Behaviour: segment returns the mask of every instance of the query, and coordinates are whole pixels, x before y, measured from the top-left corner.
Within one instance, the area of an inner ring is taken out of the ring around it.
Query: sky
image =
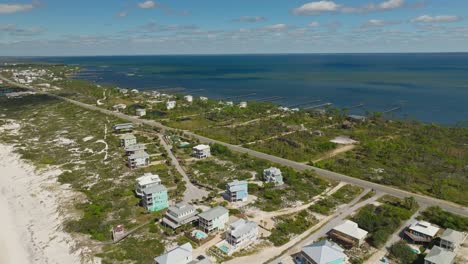
[[[61,56],[171,54],[240,54],[263,53],[364,53],[387,52],[468,52],[468,0],[323,0],[319,1],[301,0],[148,0],[0,0],[0,56]]]

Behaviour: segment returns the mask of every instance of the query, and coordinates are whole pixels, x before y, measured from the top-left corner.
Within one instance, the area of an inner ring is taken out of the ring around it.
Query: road
[[[285,263],[293,263],[291,255],[301,251],[302,247],[311,244],[316,241],[320,238],[326,236],[329,231],[339,224],[350,215],[362,207],[366,205],[371,204],[377,201],[384,193],[377,193],[372,197],[363,201],[359,202],[358,201],[367,194],[369,190],[366,190],[357,197],[350,203],[344,207],[337,210],[332,216],[330,221],[329,221],[318,230],[300,242],[296,244],[281,255],[269,263],[276,264],[282,261]]]
[[[186,191],[184,192],[184,196],[183,201],[188,203],[194,200],[202,200],[202,198],[207,196],[208,195],[208,191],[199,188],[193,184],[173,153],[170,146],[169,146],[163,138],[163,136],[159,134],[158,136],[160,140],[161,145],[163,146],[176,169],[182,176],[184,181],[185,181]]]
[[[318,175],[332,180],[341,181],[360,186],[366,189],[373,189],[377,191],[401,198],[413,196],[420,205],[438,206],[447,211],[468,217],[468,208],[462,206],[454,203],[423,195],[413,193],[392,187],[371,182],[345,175],[293,161],[272,155],[264,153],[212,139],[199,135],[189,131],[184,131],[185,135],[197,139],[203,143],[216,143],[225,146],[234,151],[242,153],[246,153],[252,156],[290,167],[300,171],[309,170],[315,171]],[[165,126],[158,122],[151,120],[146,120],[101,108],[96,106],[87,104],[74,100],[48,93],[43,93],[56,98],[66,101],[87,109],[96,111],[138,124],[142,124],[170,131],[176,129]],[[16,86],[36,91],[34,88],[16,83],[0,75],[0,79]]]

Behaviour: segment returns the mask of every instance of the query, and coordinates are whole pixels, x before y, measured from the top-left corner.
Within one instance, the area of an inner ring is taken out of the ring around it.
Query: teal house
[[[344,253],[344,249],[334,243],[327,240],[323,240],[301,248],[303,250],[295,256],[295,263],[300,264],[342,264],[346,263],[346,259],[347,257]]]
[[[149,187],[144,190],[143,189],[142,201],[142,205],[149,211],[159,211],[168,207],[168,199],[167,188],[163,185],[155,185]]]

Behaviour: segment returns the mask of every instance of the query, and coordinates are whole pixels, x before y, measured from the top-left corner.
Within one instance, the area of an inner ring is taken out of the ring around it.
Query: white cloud
[[[117,13],[117,17],[125,17],[129,14],[128,13],[124,11],[122,12]]]
[[[266,20],[266,18],[262,16],[241,16],[240,18],[234,19],[234,21],[241,22],[258,22]]]
[[[411,22],[416,23],[434,23],[451,22],[455,22],[461,20],[461,18],[457,16],[451,15],[440,15],[436,16],[426,15],[421,15],[421,16],[411,19]]]
[[[385,26],[385,21],[376,19],[372,19],[370,20],[366,23],[363,25],[370,27],[380,27]]]
[[[395,9],[403,6],[404,4],[404,0],[390,0],[383,2],[378,5],[378,8],[383,10],[390,9]]]
[[[36,7],[32,4],[22,4],[4,3],[0,3],[0,14],[8,14],[20,12],[24,12],[29,11],[35,8]]]
[[[272,31],[282,31],[286,29],[287,29],[287,25],[285,24],[274,24],[276,25],[272,25],[265,28]]]
[[[13,24],[3,24],[5,25],[0,25],[0,33],[4,32],[12,36],[33,36],[42,34],[45,30],[45,29],[39,27],[19,28],[17,25]]]
[[[339,10],[340,7],[341,6],[332,1],[319,1],[317,2],[310,2],[303,5],[293,10],[293,13],[297,15],[308,15],[319,14],[323,12],[335,12]]]
[[[154,1],[148,0],[149,1],[145,1],[138,4],[138,7],[142,9],[151,9],[156,7],[156,3]]]
[[[315,21],[311,22],[307,25],[310,27],[315,27],[319,26],[319,22]]]

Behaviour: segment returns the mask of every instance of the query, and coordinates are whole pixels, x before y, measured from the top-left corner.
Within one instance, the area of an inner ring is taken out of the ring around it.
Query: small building
[[[201,145],[194,146],[192,150],[192,156],[199,159],[207,158],[211,156],[210,146],[209,145],[199,144]]]
[[[243,101],[239,103],[239,108],[247,108],[247,102]]]
[[[114,131],[117,133],[125,133],[133,131],[133,130],[134,127],[132,123],[123,123],[121,124],[117,124],[113,126]]]
[[[208,98],[206,97],[201,96],[199,97],[200,101],[204,102],[208,101]]]
[[[133,144],[126,147],[125,148],[126,155],[129,156],[133,154],[135,154],[139,152],[147,150],[146,149],[146,145],[144,144]]]
[[[443,233],[440,237],[440,242],[439,246],[444,249],[446,249],[450,251],[456,251],[461,244],[462,244],[465,239],[466,235],[464,233],[448,228]]]
[[[127,148],[128,147],[132,145],[133,145],[137,144],[137,140],[136,137],[132,134],[124,134],[120,136],[120,146]]]
[[[186,224],[189,224],[198,220],[198,213],[195,208],[195,207],[191,205],[184,202],[181,202],[169,207],[162,221],[163,224],[173,229],[176,229]]]
[[[433,247],[424,259],[424,264],[453,264],[455,259],[456,255],[454,252],[441,248],[437,246],[433,246]]]
[[[283,182],[283,177],[280,169],[279,169],[275,167],[271,167],[269,168],[264,170],[263,173],[263,177],[266,183],[267,182],[272,182],[277,186],[281,185],[285,182]]]
[[[185,97],[184,95],[184,100],[190,103],[194,102],[193,101],[193,96],[191,95],[186,95]]]
[[[225,230],[227,224],[229,219],[229,211],[225,208],[221,206],[217,206],[199,214],[198,216],[199,218],[199,226],[201,230],[207,233],[209,233],[215,231]]]
[[[343,223],[335,227],[330,231],[329,235],[333,240],[338,241],[351,248],[356,245],[361,246],[367,236],[368,232],[358,227],[358,224],[354,222],[346,219]]]
[[[228,106],[233,106],[234,104],[234,102],[232,101],[228,101],[224,104]]]
[[[230,224],[229,228],[226,232],[226,240],[232,247],[235,250],[239,249],[246,246],[251,243],[256,241],[258,236],[258,226],[256,222],[244,220],[245,219],[239,219],[231,224]]]
[[[161,181],[159,175],[154,175],[151,173],[144,173],[144,175],[136,179],[136,183],[135,190],[136,194],[141,197],[143,195],[143,191],[148,188],[156,185],[160,185],[161,183]]]
[[[348,119],[349,121],[357,123],[364,122],[367,120],[367,117],[359,115],[348,115],[347,117],[347,121]]]
[[[149,158],[149,154],[144,151],[143,151],[130,155],[128,158],[128,166],[133,169],[137,168],[144,167],[148,166],[150,162]]]
[[[146,110],[143,108],[140,108],[136,109],[136,115],[140,117],[142,117],[146,115]]]
[[[139,90],[135,89],[133,89],[129,92],[134,93],[139,93]]]
[[[227,199],[231,202],[243,201],[247,201],[248,197],[248,183],[247,181],[243,181],[234,180],[234,181],[229,183],[226,185],[226,189]]]
[[[154,185],[150,187],[146,188],[141,192],[143,193],[142,198],[142,204],[145,209],[153,212],[162,210],[168,207],[168,198],[167,189],[164,185],[160,184],[161,185]]]
[[[173,249],[162,255],[155,258],[154,261],[155,264],[210,264],[212,263],[206,256],[200,255],[194,260],[192,256],[193,252],[193,248],[190,243],[186,243]]]
[[[125,235],[125,230],[124,225],[117,225],[117,226],[113,228],[112,232],[113,242],[121,240]]]
[[[341,264],[346,263],[346,259],[347,257],[344,252],[344,249],[335,243],[331,242],[327,240],[322,240],[309,245],[303,247],[301,251],[295,257],[296,263],[307,264]]]
[[[113,111],[118,111],[126,109],[127,106],[124,104],[115,104],[117,105],[113,105],[112,108],[115,110]]]
[[[167,101],[166,104],[166,109],[169,110],[174,109],[176,106],[176,101]]]
[[[430,223],[426,221],[417,221],[409,226],[405,232],[405,233],[413,242],[418,243],[428,243],[432,241],[436,236],[440,229],[439,227],[434,226]]]

